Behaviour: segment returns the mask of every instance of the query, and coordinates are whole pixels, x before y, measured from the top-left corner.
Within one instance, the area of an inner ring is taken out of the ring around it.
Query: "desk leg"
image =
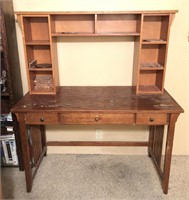
[[[162,185],[163,191],[166,195],[168,192],[168,188],[169,180],[170,170],[172,154],[172,149],[173,145],[174,135],[175,124],[177,119],[179,115],[180,114],[171,114],[170,118],[170,122],[168,127],[167,134],[166,146],[165,153],[165,157],[163,171]]]
[[[21,139],[19,131],[19,125],[16,115],[12,113],[13,120],[15,124],[14,126],[15,128],[14,132],[15,134],[16,142],[17,152],[19,165],[19,169],[20,171],[24,171],[23,155],[22,154]]]
[[[30,164],[30,154],[29,150],[28,137],[26,127],[25,121],[24,117],[25,118],[24,114],[18,114],[19,126],[20,135],[21,139],[21,145],[23,157],[24,165],[25,174],[26,182],[26,186],[27,192],[31,192],[32,184],[32,172]]]

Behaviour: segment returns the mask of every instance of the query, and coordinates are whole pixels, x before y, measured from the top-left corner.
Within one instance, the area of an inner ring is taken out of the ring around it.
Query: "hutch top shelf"
[[[133,73],[133,85],[136,86],[136,94],[163,94],[166,64],[170,27],[176,10],[164,10],[160,11],[126,11],[105,12],[101,11],[83,12],[16,12],[22,30],[25,52],[26,65],[30,94],[56,94],[56,88],[59,84],[56,41],[56,37],[72,37],[76,36],[88,37],[109,36],[134,37],[135,46],[133,60],[134,58]]]

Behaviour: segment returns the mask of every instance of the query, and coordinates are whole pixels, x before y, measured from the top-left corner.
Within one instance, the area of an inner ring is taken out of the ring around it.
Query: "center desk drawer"
[[[166,114],[137,114],[136,119],[136,124],[151,125],[159,125],[168,124],[168,116],[170,115]]]
[[[58,114],[56,113],[28,113],[30,114],[26,114],[25,121],[26,119],[26,124],[58,124]]]
[[[60,114],[60,123],[63,124],[105,124],[103,125],[110,124],[133,124],[134,122],[134,114],[120,114],[116,113],[114,114],[96,113],[67,113],[63,114]]]

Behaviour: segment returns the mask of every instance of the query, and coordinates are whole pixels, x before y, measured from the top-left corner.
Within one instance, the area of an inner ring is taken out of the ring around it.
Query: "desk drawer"
[[[58,114],[54,113],[34,113],[36,114],[28,113],[30,114],[26,114],[26,124],[58,124]]]
[[[67,113],[65,114],[60,114],[60,123],[63,124],[105,124],[103,125],[110,124],[133,124],[134,122],[134,115],[132,114],[113,114],[95,113]]]
[[[136,124],[153,125],[159,125],[168,124],[168,115],[166,114],[137,114],[136,119]]]

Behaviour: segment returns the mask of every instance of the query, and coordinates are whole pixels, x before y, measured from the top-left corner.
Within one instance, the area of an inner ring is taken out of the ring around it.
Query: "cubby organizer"
[[[178,11],[172,10],[168,11],[139,11],[117,12],[16,12],[21,26],[23,30],[26,64],[30,94],[56,94],[56,86],[59,85],[56,40],[57,37],[91,36],[112,36],[123,37],[132,36],[135,43],[135,46],[133,56],[134,61],[133,72],[133,85],[136,86],[136,94],[163,94],[168,46],[170,27],[174,14]]]

